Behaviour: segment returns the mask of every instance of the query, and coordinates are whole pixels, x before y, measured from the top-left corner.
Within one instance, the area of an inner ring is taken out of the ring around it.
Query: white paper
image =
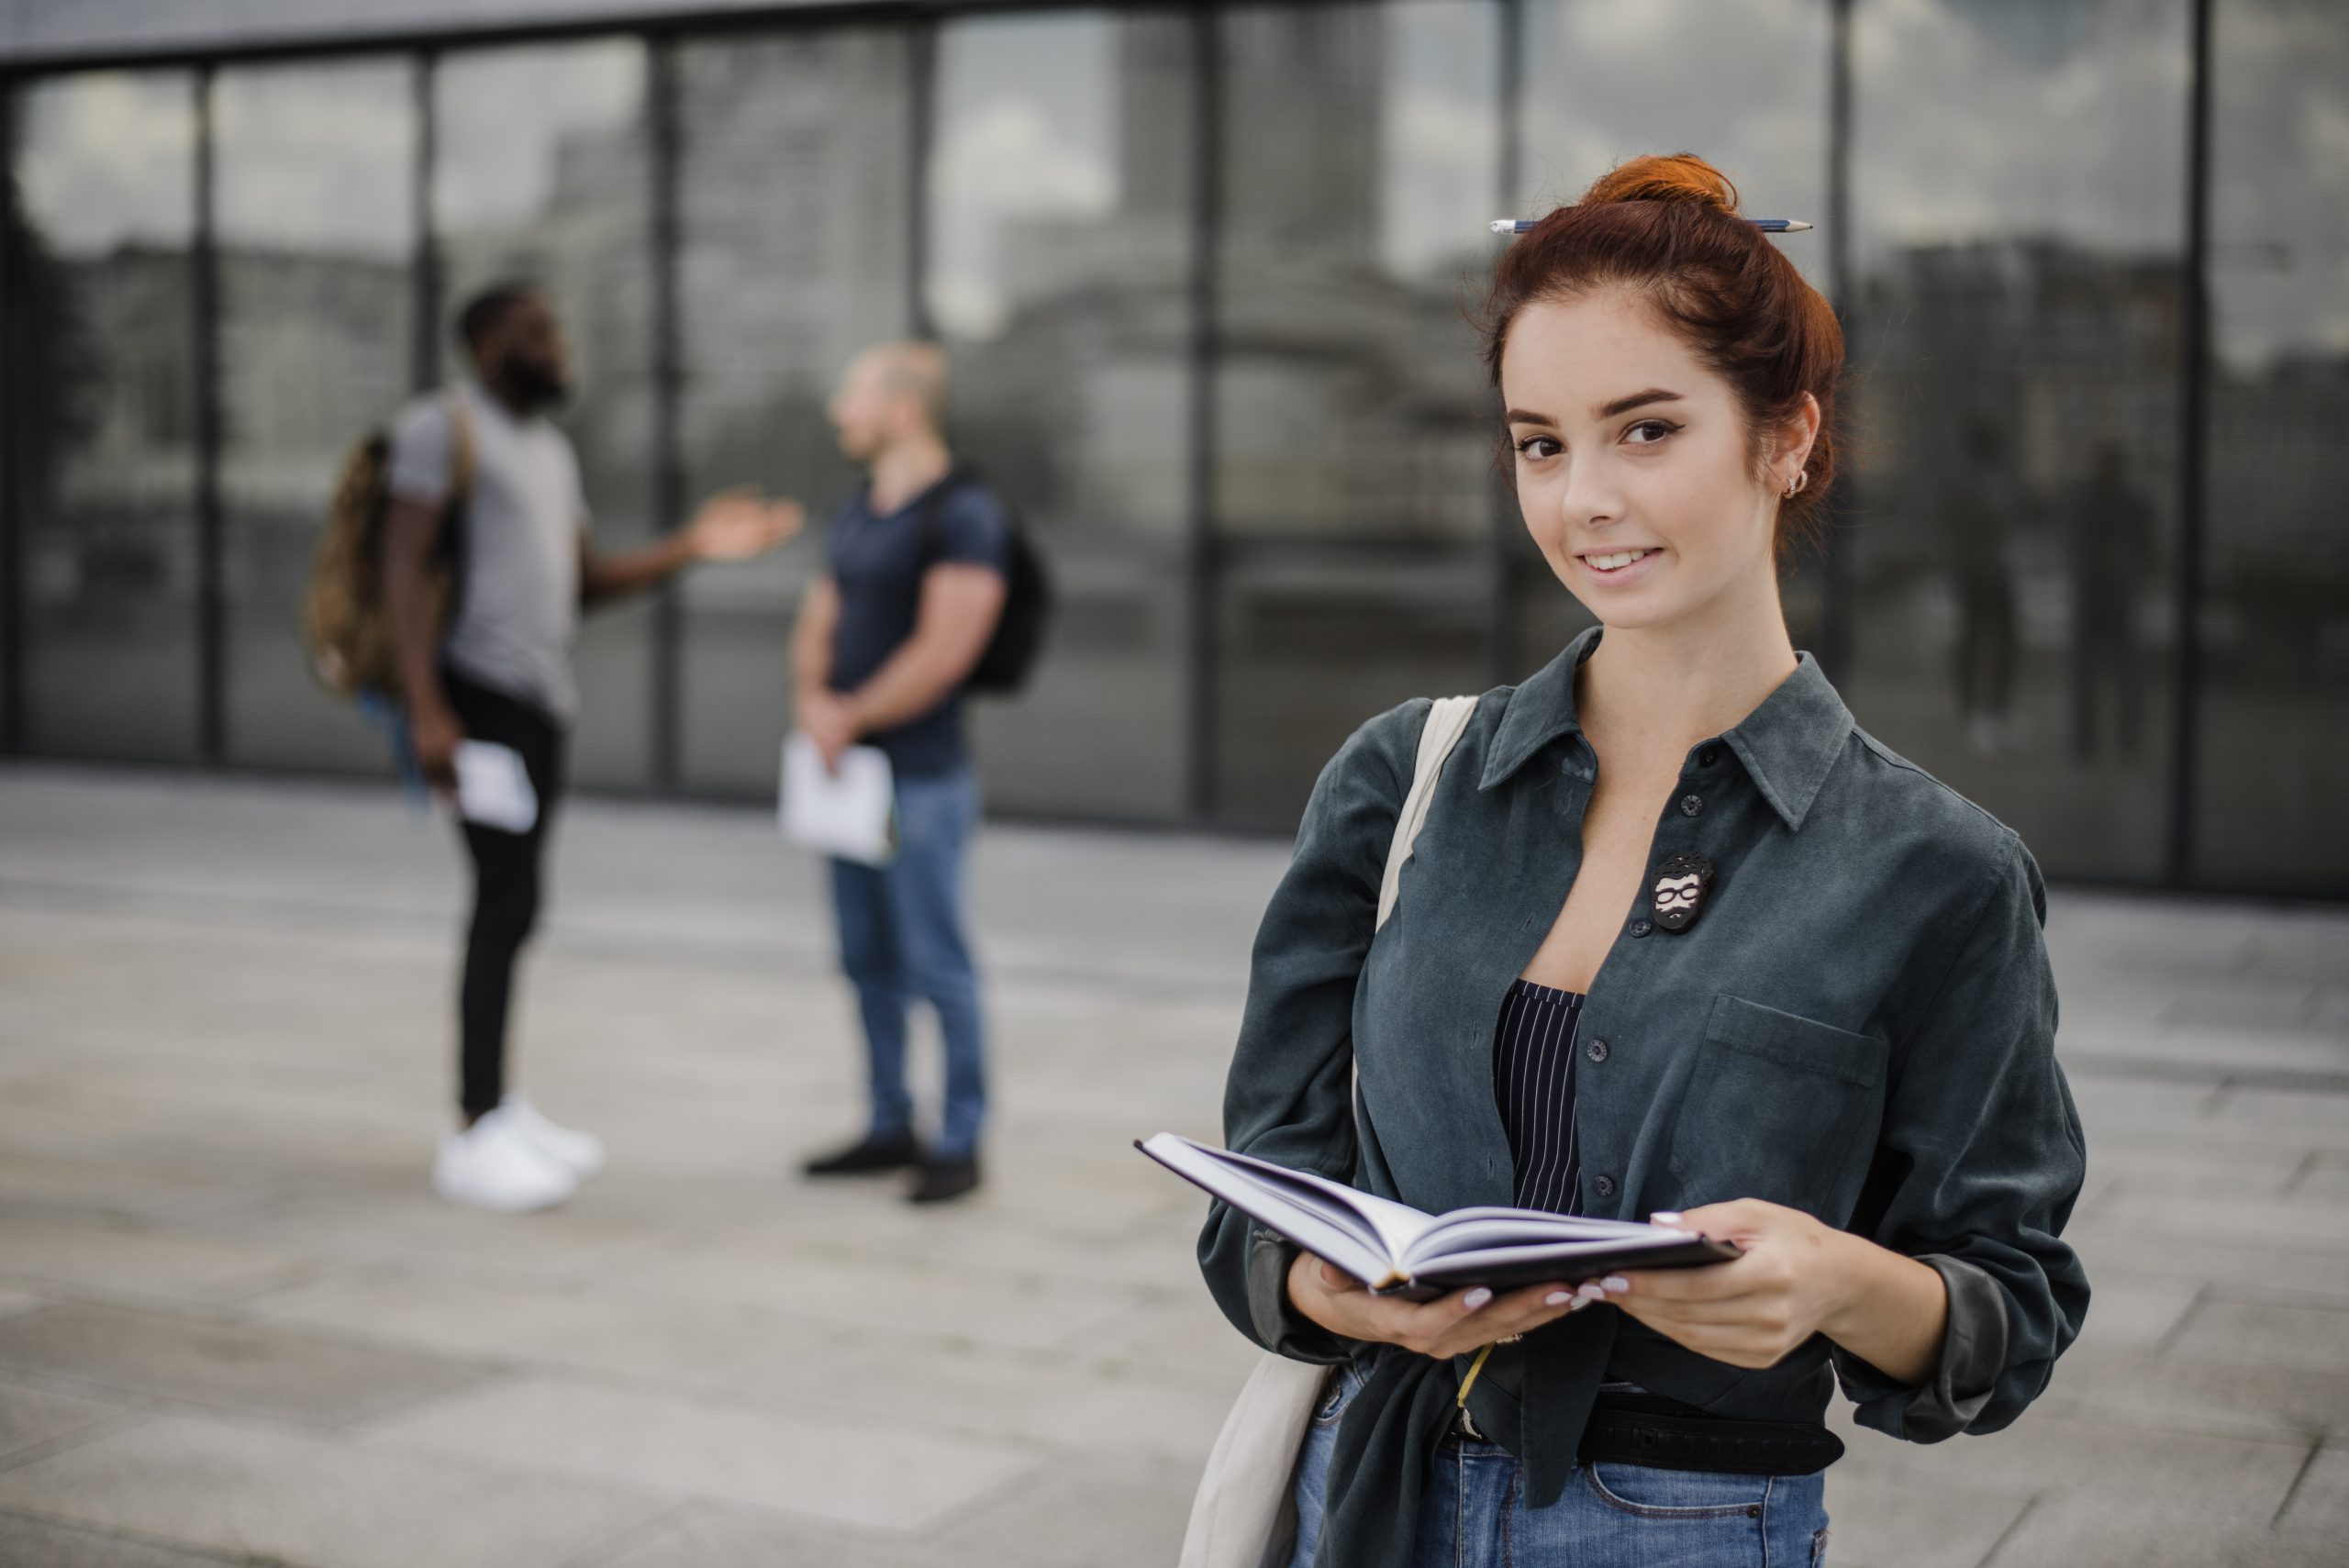
[[[518,834],[529,831],[538,818],[539,802],[521,757],[511,747],[467,739],[456,746],[453,761],[458,784],[456,805],[458,814],[466,821]]]
[[[876,748],[852,746],[841,753],[836,771],[826,768],[818,747],[805,732],[794,731],[783,741],[780,828],[789,841],[837,857],[872,865],[887,864],[896,854],[893,773],[886,754]]]

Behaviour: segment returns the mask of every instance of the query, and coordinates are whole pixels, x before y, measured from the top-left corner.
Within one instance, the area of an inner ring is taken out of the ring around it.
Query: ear
[[[1797,406],[1780,425],[1777,439],[1769,456],[1769,470],[1782,483],[1806,465],[1820,428],[1822,417],[1820,406],[1814,395],[1805,391]]]

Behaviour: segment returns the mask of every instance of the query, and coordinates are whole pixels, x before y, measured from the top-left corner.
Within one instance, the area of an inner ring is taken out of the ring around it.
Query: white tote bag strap
[[[1332,1369],[1292,1361],[1269,1351],[1261,1357],[1231,1408],[1211,1451],[1195,1498],[1181,1554],[1180,1568],[1264,1568],[1275,1548],[1302,1444]],[[1426,820],[1436,783],[1478,704],[1475,695],[1436,699],[1422,730],[1411,784],[1401,808],[1382,877],[1376,924],[1382,928],[1396,905],[1401,865],[1409,856]]]
[[[1479,699],[1472,695],[1436,699],[1428,714],[1419,741],[1412,783],[1400,811],[1384,867],[1375,927],[1383,928],[1396,906],[1402,866],[1410,856],[1427,817],[1436,785],[1444,765],[1475,712]]]

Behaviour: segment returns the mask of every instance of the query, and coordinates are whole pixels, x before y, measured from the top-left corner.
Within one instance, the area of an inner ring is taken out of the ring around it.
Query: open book
[[[1425,1300],[1474,1284],[1503,1289],[1553,1282],[1576,1283],[1620,1270],[1687,1267],[1728,1261],[1741,1255],[1736,1245],[1664,1226],[1503,1207],[1471,1207],[1434,1216],[1319,1176],[1163,1132],[1135,1145],[1165,1167],[1304,1249],[1362,1280],[1374,1291]]]

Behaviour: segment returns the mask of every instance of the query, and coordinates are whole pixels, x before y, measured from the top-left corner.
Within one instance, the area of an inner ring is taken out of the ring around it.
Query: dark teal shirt
[[[1582,1036],[1608,1046],[1577,1063],[1582,1212],[1627,1219],[1743,1196],[1790,1206],[1938,1267],[1951,1286],[1953,1336],[1938,1385],[1911,1389],[1816,1339],[1772,1368],[1750,1372],[1684,1350],[1604,1306],[1563,1319],[1497,1352],[1470,1398],[1476,1422],[1523,1458],[1537,1507],[1562,1489],[1599,1381],[1620,1378],[1727,1417],[1817,1421],[1839,1375],[1868,1426],[1921,1440],[2006,1426],[2043,1388],[2086,1313],[2087,1282],[2060,1234],[2085,1176],[2080,1122],[2053,1051],[2056,1009],[2038,867],[2012,831],[1863,732],[1807,654],[1793,673],[1738,726],[1691,749],[1653,834],[1650,875],[1676,851],[1695,851],[1718,868],[1694,926],[1676,934],[1656,926],[1644,889],[1628,913],[1583,1005]],[[1487,693],[1443,772],[1389,922],[1374,932],[1381,873],[1430,704],[1415,700],[1364,724],[1324,769],[1259,932],[1224,1110],[1230,1147],[1344,1180],[1431,1212],[1512,1201],[1512,1158],[1492,1090],[1492,1025],[1502,997],[1551,929],[1576,874],[1598,761],[1575,719],[1575,673],[1599,638],[1594,628],[1523,685]],[[1403,1521],[1373,1490],[1409,1497],[1400,1469],[1426,1463],[1449,1416],[1456,1371],[1388,1347],[1353,1347],[1279,1314],[1278,1241],[1219,1205],[1201,1237],[1202,1270],[1226,1316],[1259,1343],[1309,1360],[1367,1354],[1377,1367],[1349,1411],[1333,1462],[1331,1528],[1364,1547]]]

